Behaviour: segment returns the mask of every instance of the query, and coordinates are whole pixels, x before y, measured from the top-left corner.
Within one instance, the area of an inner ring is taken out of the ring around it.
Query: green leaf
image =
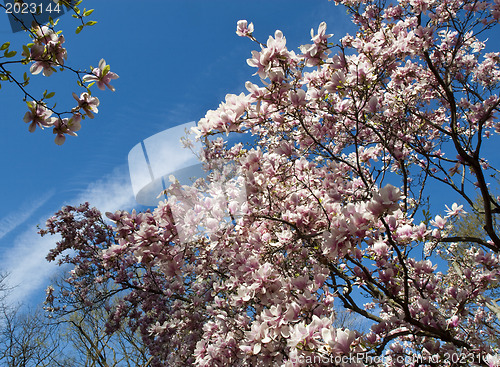
[[[55,94],[55,92],[51,92],[49,93],[44,97],[48,99],[53,97]]]
[[[91,26],[97,24],[97,21],[90,21],[84,24],[87,26]]]
[[[10,42],[6,42],[0,47],[0,51],[1,49],[2,51],[8,49],[10,45]]]
[[[105,75],[110,71],[110,65],[106,65],[103,70],[102,74]]]
[[[78,34],[80,33],[83,28],[83,25],[81,25],[77,27],[75,33]]]
[[[17,53],[17,51],[10,51],[9,53],[7,49],[4,54],[5,57],[9,58],[14,57]]]
[[[85,17],[91,15],[93,13],[94,9],[89,9],[91,10],[88,10],[83,13],[83,17]]]

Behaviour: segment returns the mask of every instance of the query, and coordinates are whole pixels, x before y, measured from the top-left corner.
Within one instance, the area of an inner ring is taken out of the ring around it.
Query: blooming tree
[[[76,136],[76,132],[81,129],[81,121],[86,117],[93,119],[100,102],[98,98],[93,96],[90,89],[96,82],[99,89],[105,89],[106,85],[111,91],[115,90],[110,84],[110,80],[118,78],[118,75],[110,71],[109,65],[102,58],[97,68],[91,67],[91,71],[83,71],[67,65],[67,50],[63,45],[66,41],[61,31],[56,30],[57,22],[51,19],[48,24],[40,24],[37,20],[37,13],[50,11],[58,13],[62,11],[62,7],[66,7],[80,23],[75,30],[78,34],[84,27],[95,25],[97,21],[87,20],[94,10],[79,9],[80,1],[54,0],[54,4],[46,5],[42,3],[38,4],[19,1],[15,2],[19,9],[16,14],[15,8],[0,4],[0,9],[22,23],[24,30],[33,41],[22,46],[21,57],[17,58],[18,52],[12,49],[10,42],[3,43],[0,48],[3,53],[0,57],[0,82],[7,82],[12,83],[20,89],[27,104],[28,110],[24,116],[23,121],[29,124],[29,131],[33,132],[37,129],[52,128],[55,135],[55,144],[63,145],[67,135]],[[46,90],[40,98],[34,96],[27,87],[31,81],[28,72],[33,75],[41,74],[47,78],[59,69],[70,71],[75,74],[79,88],[84,89],[79,95],[73,92],[73,96],[78,104],[69,111],[55,110],[55,104],[49,106],[48,101],[55,93]],[[33,21],[31,25],[25,24],[18,16],[20,12],[28,12],[32,14]],[[25,71],[21,79],[16,65],[29,66],[29,71]]]
[[[494,218],[500,210],[500,199],[491,194],[489,184],[496,170],[484,152],[497,141],[500,130],[499,113],[500,53],[486,52],[485,38],[500,21],[500,2],[496,0],[401,0],[392,2],[363,0],[335,0],[347,8],[359,31],[332,44],[324,22],[311,32],[311,44],[300,47],[300,54],[289,50],[283,33],[278,31],[263,44],[254,39],[252,24],[242,20],[237,24],[237,34],[257,42],[260,49],[253,52],[248,64],[256,69],[260,83],[246,82],[247,93],[226,96],[226,100],[200,120],[194,134],[205,143],[202,158],[210,175],[182,188],[175,180],[167,191],[168,199],[152,211],[106,213],[113,225],[107,224],[97,209],[88,206],[66,207],[49,220],[43,233],[59,233],[62,237],[47,258],[75,266],[67,280],[75,294],[92,304],[109,296],[88,297],[97,283],[114,282],[122,297],[107,325],[110,333],[126,318],[140,330],[157,366],[306,366],[336,365],[355,366],[456,365],[499,366],[500,309],[489,291],[498,285],[500,273],[500,240]],[[449,228],[466,213],[463,205],[472,205],[479,194],[485,235],[455,235]],[[336,304],[370,321],[371,329],[356,331],[333,326]],[[464,204],[451,203],[431,216],[426,201],[446,190]],[[224,144],[226,134],[253,134],[257,142],[252,146]],[[54,312],[66,306],[56,289],[49,290],[46,307]],[[232,175],[222,168],[226,164],[234,164],[238,174]],[[243,191],[247,199],[242,203],[237,199]],[[448,262],[438,260],[444,251]],[[220,181],[229,183],[222,190]]]

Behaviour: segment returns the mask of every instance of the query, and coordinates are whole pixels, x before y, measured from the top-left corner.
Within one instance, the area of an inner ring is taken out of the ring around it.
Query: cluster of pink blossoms
[[[53,133],[56,134],[55,143],[61,146],[64,142],[66,135],[74,136],[81,127],[80,121],[86,116],[92,119],[98,111],[99,99],[92,96],[89,88],[94,82],[101,91],[107,87],[112,91],[116,91],[109,81],[119,78],[117,74],[110,71],[110,67],[106,64],[105,60],[101,59],[97,68],[93,68],[92,73],[84,75],[81,79],[82,83],[88,83],[87,90],[79,95],[72,93],[78,105],[71,110],[72,116],[68,118],[63,118],[58,114],[57,118],[52,116],[55,112],[49,108],[44,100],[27,102],[29,111],[24,115],[24,121],[29,124],[29,131],[34,132],[37,126],[42,129],[53,126]],[[64,63],[67,58],[67,50],[62,46],[65,41],[64,36],[56,32],[48,26],[36,25],[31,30],[34,42],[26,48],[23,54],[32,63],[30,70],[34,76],[42,72],[44,76],[50,76],[59,67],[64,68]],[[76,72],[80,74],[85,72]]]
[[[339,46],[331,46],[324,22],[311,35],[311,45],[302,46],[300,55],[288,49],[284,34],[277,30],[248,61],[262,81],[246,83],[247,93],[226,96],[226,100],[200,120],[195,131],[198,138],[207,141],[203,158],[213,180],[198,179],[192,186],[182,188],[176,180],[167,190],[168,199],[152,211],[108,213],[112,228],[90,207],[66,208],[49,220],[46,233],[61,233],[62,239],[49,257],[76,266],[69,280],[77,297],[88,297],[92,282],[114,282],[123,293],[107,324],[111,333],[125,320],[138,329],[153,358],[152,366],[188,365],[207,366],[403,366],[427,359],[440,366],[461,357],[471,366],[498,366],[500,311],[496,296],[500,282],[500,240],[496,223],[500,201],[490,190],[494,164],[483,147],[493,144],[498,132],[500,61],[493,53],[484,53],[485,45],[476,35],[497,25],[499,5],[497,1],[449,0],[398,1],[385,7],[379,1],[338,0],[348,8],[359,33],[341,38]],[[466,214],[464,204],[485,223],[481,234],[455,234],[452,226]],[[445,189],[463,203],[430,210],[425,199],[440,196]],[[253,144],[224,145],[223,138],[229,134],[254,134]],[[341,308],[366,321],[358,328],[338,323]],[[236,34],[253,39],[253,25],[239,20]],[[232,163],[236,172],[216,174],[213,167]],[[50,306],[54,310],[64,305],[64,298],[51,293]],[[480,208],[473,204],[478,195]],[[65,257],[66,249],[75,253]]]
[[[67,51],[62,45],[65,41],[64,36],[58,34],[48,27],[37,25],[32,31],[34,35],[34,43],[31,47],[29,57],[34,61],[30,68],[31,73],[35,75],[43,72],[43,76],[50,76],[55,71],[54,66],[63,66],[64,62],[67,58]]]

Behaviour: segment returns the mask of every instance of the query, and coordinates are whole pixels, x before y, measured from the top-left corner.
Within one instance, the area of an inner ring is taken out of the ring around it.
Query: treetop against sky
[[[88,138],[86,150],[95,155],[100,142],[110,148],[118,137],[144,140],[144,123],[129,127],[130,116],[154,118],[157,104],[164,107],[181,95],[190,97],[172,109],[176,118],[190,104],[226,90],[189,131],[203,147],[199,157],[209,175],[183,187],[174,177],[164,192],[166,199],[150,210],[125,210],[134,206],[116,167],[112,177],[77,194],[76,200],[91,197],[93,204],[63,206],[39,232],[51,247],[47,260],[72,268],[64,285],[47,288],[46,309],[57,316],[72,311],[72,306],[100,307],[114,296],[119,300],[109,311],[107,332],[119,331],[122,321],[137,329],[153,358],[152,366],[176,365],[223,366],[271,365],[290,366],[340,364],[399,366],[425,361],[444,366],[458,358],[476,366],[498,366],[499,315],[496,292],[500,278],[500,241],[496,216],[500,211],[500,198],[496,193],[498,160],[500,55],[485,39],[499,30],[500,8],[498,1],[433,0],[387,2],[338,0],[328,8],[327,18],[346,10],[352,26],[334,23],[341,36],[335,39],[328,18],[315,23],[305,39],[295,36],[307,18],[325,17],[316,6],[295,9],[289,1],[271,31],[261,34],[263,16],[251,11],[232,20],[231,34],[246,39],[250,49],[224,42],[227,36],[214,32],[226,22],[214,22],[217,5],[199,3],[186,18],[199,13],[197,28],[181,27],[185,32],[168,43],[159,41],[146,30],[128,32],[138,14],[120,19],[126,26],[99,33],[100,39],[120,34],[124,44],[107,39],[102,51],[120,50],[119,57],[99,56],[88,71],[67,67],[73,50],[65,47],[69,40],[53,28],[34,24],[30,31],[34,41],[22,51],[31,74],[52,80],[55,66],[65,68],[84,90],[60,101],[78,105],[59,113],[46,102],[51,92],[41,92],[41,99],[28,100],[24,118],[29,131],[46,135],[37,128],[53,128],[57,153]],[[341,327],[334,323],[339,306],[371,323],[369,330]],[[460,233],[452,229],[466,214],[482,218],[482,232]],[[215,76],[213,71],[241,53],[246,50],[246,62]],[[73,9],[85,32],[99,25],[85,22],[91,11]],[[75,155],[65,164],[57,159],[50,161],[61,171],[71,170],[80,156]],[[249,144],[225,144],[226,139],[246,133],[253,137]],[[57,186],[36,207],[71,190]],[[199,66],[207,79],[204,88],[192,77]],[[81,56],[95,55],[90,39]],[[151,50],[135,40],[155,39]],[[150,86],[158,100],[146,102]],[[221,14],[240,15],[230,5]],[[99,291],[102,284],[114,284],[113,290]],[[7,44],[4,59],[15,57]],[[21,224],[23,216],[3,220]],[[194,4],[170,6],[169,12]],[[121,83],[126,75],[138,84]],[[110,125],[102,122],[102,115],[111,118]],[[106,101],[114,108],[106,115]],[[135,112],[127,102],[142,108]],[[196,42],[187,42],[192,33]]]
[[[89,70],[89,65],[96,67],[102,57],[121,78],[111,83],[118,89],[113,93],[93,88],[93,96],[100,99],[99,112],[94,119],[84,119],[77,138],[69,137],[61,148],[53,144],[54,136],[50,128],[30,134],[23,118],[28,109],[22,100],[23,94],[11,85],[3,83],[0,105],[5,126],[2,148],[3,186],[1,197],[4,209],[0,222],[0,249],[1,267],[14,272],[13,277],[20,286],[13,295],[21,301],[33,291],[45,287],[43,281],[53,270],[43,260],[53,240],[40,239],[36,233],[36,224],[43,225],[47,217],[65,203],[91,202],[104,211],[137,207],[133,196],[127,164],[127,154],[139,142],[170,127],[201,119],[207,110],[215,108],[228,92],[240,93],[253,71],[245,63],[255,46],[238,37],[234,28],[237,21],[247,17],[260,27],[259,33],[264,37],[279,28],[286,32],[289,40],[299,45],[307,42],[309,29],[327,18],[333,20],[345,12],[327,2],[318,2],[313,6],[306,1],[258,1],[254,3],[217,1],[210,4],[204,1],[155,1],[146,6],[141,2],[133,1],[110,2],[87,1],[81,5],[96,11],[88,18],[99,22],[76,35],[74,31],[79,23],[67,13],[59,18],[58,29],[62,29],[68,54],[67,65]],[[31,76],[29,88],[39,97],[47,88],[57,94],[50,100],[69,110],[77,104],[71,93],[81,90],[68,72],[57,72],[48,77],[41,75]],[[5,41],[11,42],[11,49],[22,53],[21,44],[31,42],[24,32],[12,33],[7,16],[2,12],[0,19],[0,33]],[[347,17],[336,33],[341,35],[350,25]],[[24,71],[30,72],[25,68],[19,68],[17,75],[22,79]],[[258,11],[258,4],[269,9],[270,13]],[[46,275],[32,278],[33,273]],[[283,14],[278,20],[273,14]]]

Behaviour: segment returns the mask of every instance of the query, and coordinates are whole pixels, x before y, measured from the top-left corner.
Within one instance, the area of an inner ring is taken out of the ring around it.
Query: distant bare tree
[[[86,297],[82,297],[79,293],[74,291],[73,284],[63,277],[58,277],[53,282],[53,286],[48,287],[46,307],[54,323],[58,325],[60,336],[68,342],[68,350],[72,358],[72,366],[79,367],[145,367],[150,366],[152,359],[136,328],[124,322],[120,325],[109,325],[110,315],[115,312],[118,305],[114,303],[113,298],[107,297],[115,291],[104,283],[97,283],[87,289]],[[65,298],[67,307],[58,307],[50,303],[51,293],[56,290]]]
[[[150,358],[144,345],[138,333],[131,330],[128,325],[124,325],[119,329],[111,333],[106,333],[106,325],[109,315],[105,308],[100,307],[92,310],[87,313],[80,311],[72,313],[61,319],[61,335],[67,339],[70,349],[74,354],[73,366],[84,367],[126,367],[149,366]]]
[[[67,360],[63,353],[65,346],[58,334],[57,326],[47,322],[42,310],[38,309],[23,311],[19,308],[15,308],[10,305],[3,305],[0,316],[0,365],[7,367],[49,367],[62,366],[66,365]]]
[[[6,299],[10,288],[7,283],[7,281],[8,273],[6,272],[0,271],[0,311],[4,312],[3,311],[6,307]]]
[[[122,325],[118,327],[111,333],[106,333],[109,315],[113,310],[113,304],[106,304],[97,302],[91,305],[82,303],[77,297],[73,297],[73,307],[48,313],[40,308],[33,309],[25,308],[7,303],[6,297],[9,290],[6,273],[1,273],[0,278],[0,366],[5,367],[136,367],[150,367],[151,359],[138,333],[128,325]],[[69,287],[60,276],[56,282],[61,286]],[[99,291],[108,291],[104,284]],[[98,298],[98,289],[94,289],[95,294]]]
[[[364,334],[368,332],[370,328],[370,324],[364,319],[357,314],[348,309],[341,306],[337,306],[336,311],[335,318],[332,324],[335,328],[340,328],[345,329],[354,330],[360,333],[360,334]]]

